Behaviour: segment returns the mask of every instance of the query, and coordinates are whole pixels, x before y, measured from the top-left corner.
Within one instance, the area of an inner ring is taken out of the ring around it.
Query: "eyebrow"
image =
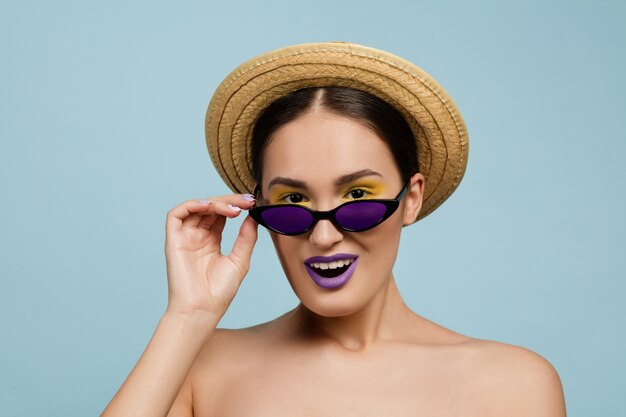
[[[349,183],[366,176],[377,176],[382,178],[382,175],[379,173],[370,169],[364,169],[348,174],[344,175],[338,178],[334,181],[334,185],[338,187]]]
[[[370,169],[365,169],[357,171],[339,177],[334,181],[334,185],[337,187],[341,186],[366,176],[376,176],[381,177],[383,176],[379,173]],[[274,185],[280,184],[297,188],[307,189],[306,183],[302,181],[290,178],[284,177],[275,177],[268,183],[268,188],[270,188]]]

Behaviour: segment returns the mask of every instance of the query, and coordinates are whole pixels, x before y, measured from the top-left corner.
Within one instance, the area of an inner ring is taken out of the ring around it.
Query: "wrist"
[[[181,310],[168,306],[162,318],[165,321],[177,323],[183,326],[190,327],[196,327],[200,329],[204,329],[211,331],[216,327],[221,318],[210,312],[197,310]]]

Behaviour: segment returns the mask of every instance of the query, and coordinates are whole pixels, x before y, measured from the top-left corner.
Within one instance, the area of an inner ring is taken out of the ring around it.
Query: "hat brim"
[[[393,54],[372,48],[343,42],[332,42],[296,45],[268,52],[243,63],[224,79],[215,92],[208,107],[205,122],[206,143],[212,161],[221,177],[235,193],[252,192],[256,184],[252,176],[251,155],[252,130],[260,114],[273,101],[295,90],[308,87],[339,86],[354,88],[374,95],[389,103],[402,113],[413,131],[417,142],[420,171],[426,179],[423,203],[416,221],[430,214],[452,194],[462,179],[466,169],[468,152],[468,136],[466,126],[455,104],[442,87],[427,73],[413,64]]]

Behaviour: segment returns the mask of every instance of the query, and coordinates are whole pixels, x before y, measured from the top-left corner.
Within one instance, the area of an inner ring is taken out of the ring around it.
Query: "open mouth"
[[[354,272],[358,262],[358,256],[350,254],[337,254],[330,257],[314,257],[310,258],[305,261],[305,268],[313,281],[320,287],[327,289],[331,289],[341,287],[349,281]]]
[[[355,260],[351,257],[350,259],[340,260],[328,263],[319,263],[321,262],[310,263],[309,265],[316,273],[322,277],[327,278],[331,278],[336,277],[346,272],[350,264]]]

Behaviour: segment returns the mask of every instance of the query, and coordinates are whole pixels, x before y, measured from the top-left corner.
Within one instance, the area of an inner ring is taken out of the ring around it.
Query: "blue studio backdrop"
[[[625,204],[626,102],[626,5],[623,1],[327,1],[303,2],[268,0],[261,2],[63,1],[1,0],[0,5],[0,289],[0,416],[98,416],[128,375],[149,340],[168,300],[163,246],[166,211],[187,199],[229,193],[210,162],[204,140],[204,114],[212,93],[222,79],[241,62],[263,52],[295,43],[342,40],[384,49],[408,59],[436,77],[461,109],[471,136],[468,170],[459,190],[437,211],[405,231],[394,273],[406,303],[419,314],[463,334],[527,347],[544,356],[560,372],[570,416],[626,416],[626,319]],[[251,269],[220,327],[239,328],[270,320],[294,307],[298,301],[285,279],[266,230],[261,230]],[[231,247],[240,219],[226,225],[224,249]]]

